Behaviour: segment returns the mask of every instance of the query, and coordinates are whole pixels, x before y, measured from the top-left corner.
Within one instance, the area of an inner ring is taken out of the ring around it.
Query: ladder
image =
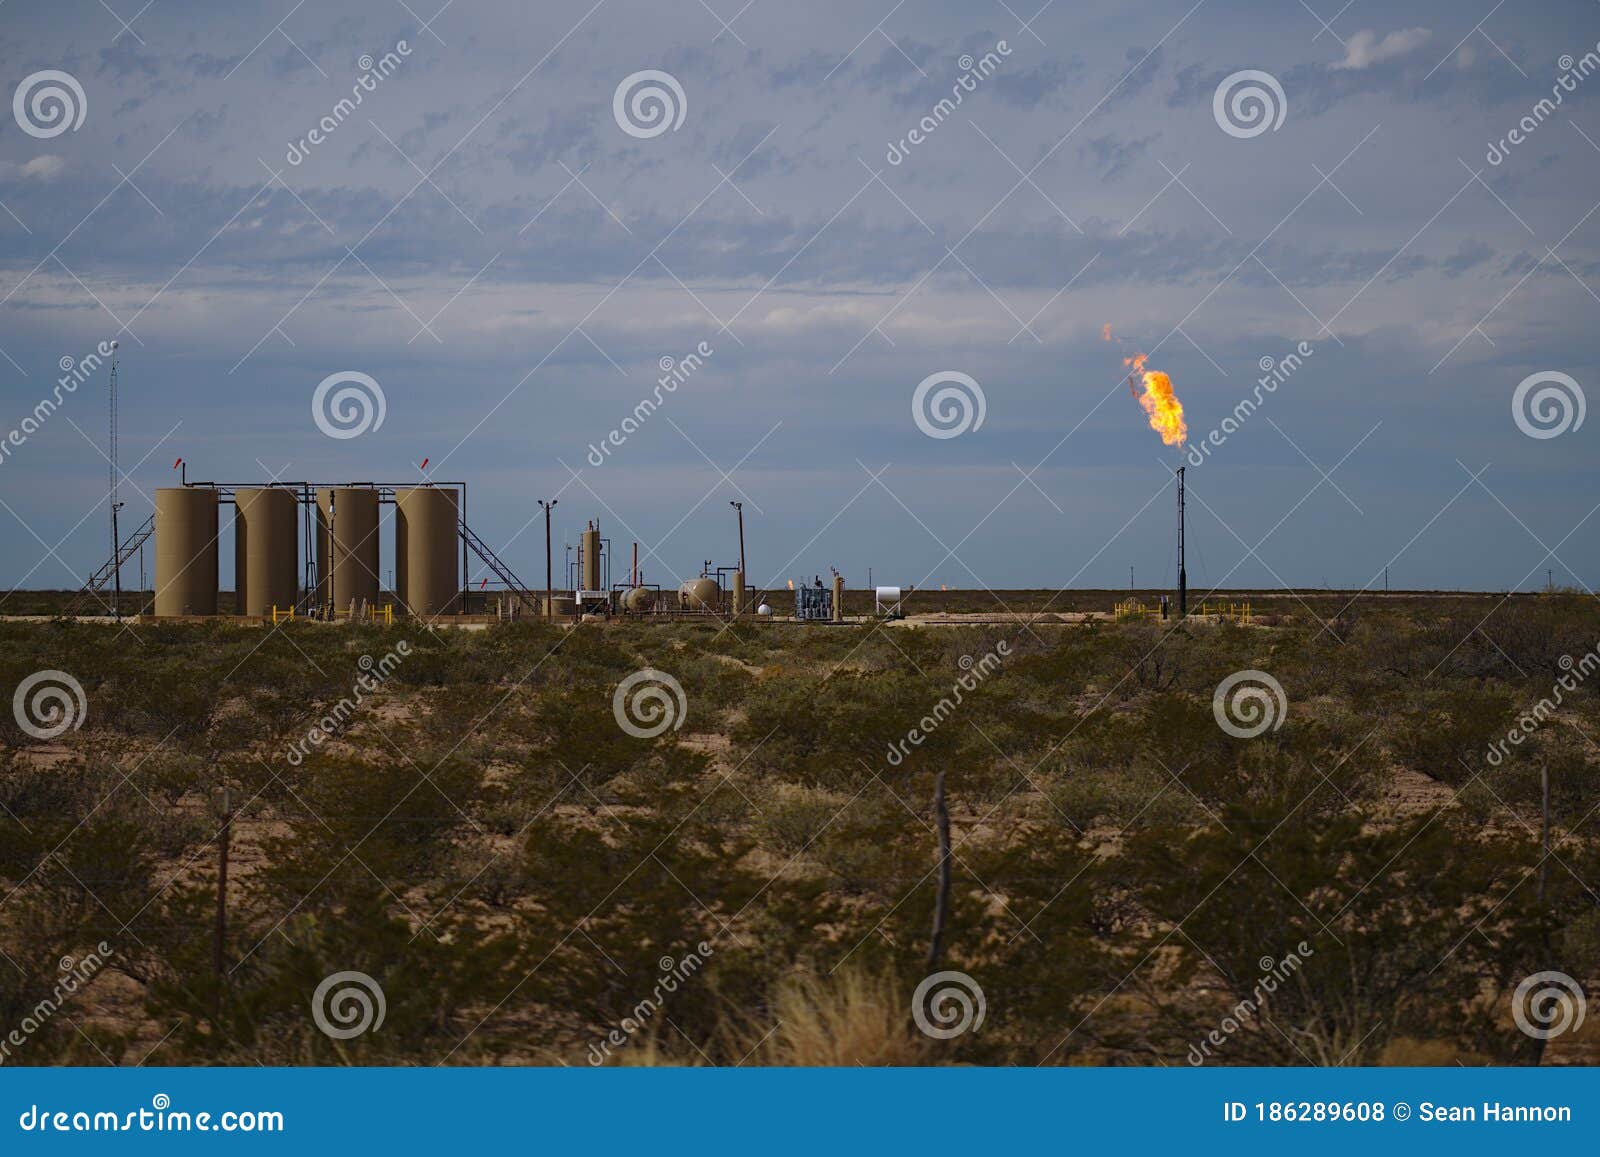
[[[152,514],[136,529],[127,536],[113,558],[109,560],[93,573],[80,591],[78,600],[73,604],[70,614],[77,614],[85,603],[103,592],[111,583],[117,567],[126,563],[152,535],[154,530],[154,515]]]
[[[462,519],[458,524],[461,538],[485,566],[504,584],[508,592],[520,598],[536,615],[540,609],[528,590],[509,568],[492,550]]]

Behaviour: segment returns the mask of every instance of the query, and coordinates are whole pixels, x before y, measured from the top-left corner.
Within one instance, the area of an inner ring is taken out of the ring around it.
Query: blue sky
[[[121,340],[123,498],[136,521],[181,455],[196,478],[357,480],[466,479],[473,525],[530,582],[543,570],[537,498],[559,494],[557,544],[595,517],[623,555],[638,538],[648,577],[665,583],[737,557],[729,499],[744,500],[753,582],[841,569],[852,583],[1009,587],[1171,582],[1173,452],[1146,427],[1119,360],[1136,347],[1171,377],[1199,440],[1256,393],[1263,361],[1313,351],[1191,471],[1191,585],[1382,585],[1492,588],[1600,582],[1599,418],[1534,438],[1514,419],[1513,395],[1530,374],[1562,374],[1593,395],[1600,314],[1600,75],[1577,78],[1557,108],[1534,110],[1600,41],[1600,5],[1588,2],[1049,3],[846,3],[422,0],[216,6],[182,0],[8,0],[0,15],[0,72],[11,95],[45,69],[68,73],[84,94],[75,130],[0,115],[0,437],[19,428],[71,359]],[[0,584],[73,587],[106,556],[103,374],[0,456]],[[369,375],[384,393],[384,423],[350,439],[325,435],[310,408],[318,383],[343,371]],[[925,435],[911,409],[918,383],[938,373],[967,374],[983,395],[983,422],[950,438]],[[683,95],[677,128],[625,130],[613,107],[619,84],[645,69],[669,74]],[[1244,69],[1271,75],[1277,128],[1222,127],[1215,95]],[[704,343],[713,352],[595,467],[589,450],[656,392],[662,358],[680,359]],[[335,111],[388,52],[393,63],[353,110]],[[334,125],[321,142],[293,151],[326,116]],[[1488,158],[1526,116],[1536,127]],[[926,116],[934,127],[896,153]]]

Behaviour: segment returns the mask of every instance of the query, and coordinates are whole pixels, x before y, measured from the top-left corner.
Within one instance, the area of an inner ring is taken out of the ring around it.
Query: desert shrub
[[[1397,713],[1386,727],[1389,745],[1409,768],[1450,785],[1460,785],[1483,766],[1492,741],[1502,738],[1515,717],[1515,702],[1507,692],[1466,687],[1452,687],[1439,691],[1421,692],[1413,701],[1415,705]]]
[[[1528,1039],[1495,1023],[1478,1001],[1485,986],[1514,983],[1537,954],[1540,933],[1520,900],[1531,846],[1520,837],[1487,835],[1464,821],[1427,817],[1375,830],[1353,817],[1305,821],[1231,808],[1216,826],[1196,833],[1146,832],[1135,837],[1124,866],[1153,917],[1150,943],[1171,946],[1175,961],[1169,974],[1146,973],[1144,987],[1163,1017],[1143,1041],[1172,1057],[1200,1041],[1228,1015],[1240,1026],[1209,1059],[1210,1063],[1327,1064],[1371,1063],[1397,1036],[1442,1041],[1507,1060],[1525,1052]],[[1264,1000],[1256,987],[1294,952],[1298,965]],[[1210,999],[1197,999],[1193,984],[1212,992]],[[1257,1007],[1236,1010],[1247,999]]]
[[[755,821],[755,830],[763,846],[785,856],[795,856],[807,851],[850,803],[849,797],[815,788],[777,783],[761,793],[758,817]]]

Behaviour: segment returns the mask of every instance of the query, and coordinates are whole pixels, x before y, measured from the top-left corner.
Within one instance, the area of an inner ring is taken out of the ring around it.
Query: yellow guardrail
[[[1214,617],[1220,620],[1228,620],[1247,626],[1253,621],[1251,604],[1247,602],[1220,602],[1204,601],[1191,614],[1198,617]],[[1142,619],[1161,617],[1161,605],[1148,605],[1135,600],[1114,604],[1113,617],[1118,621],[1136,621]],[[1169,606],[1169,613],[1176,613],[1176,606]]]
[[[1223,602],[1215,603],[1204,601],[1198,613],[1203,616],[1215,616],[1219,618],[1233,621],[1241,625],[1249,625],[1252,620],[1252,610],[1250,602]]]
[[[392,626],[394,619],[394,604],[385,604],[384,606],[371,608],[365,615],[335,608],[331,608],[331,615],[334,620],[341,618],[360,620],[364,619],[387,626]],[[281,622],[292,622],[296,617],[295,607],[281,608],[273,605],[271,612],[272,623],[276,626]]]

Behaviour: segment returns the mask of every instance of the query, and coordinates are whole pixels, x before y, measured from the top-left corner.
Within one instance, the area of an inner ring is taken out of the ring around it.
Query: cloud
[[[62,157],[52,154],[43,154],[19,165],[14,162],[0,162],[0,179],[32,179],[40,181],[50,181],[66,169],[66,161]]]
[[[1388,33],[1380,40],[1373,30],[1362,30],[1350,37],[1346,44],[1346,54],[1344,59],[1331,65],[1333,70],[1363,70],[1379,63],[1409,54],[1430,38],[1431,30],[1417,27]]]

